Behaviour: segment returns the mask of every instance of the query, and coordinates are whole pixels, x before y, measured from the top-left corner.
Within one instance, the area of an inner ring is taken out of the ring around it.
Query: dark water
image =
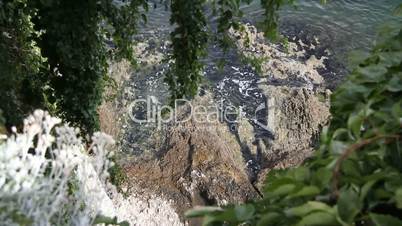
[[[299,31],[303,29],[313,34],[320,39],[324,41],[328,41],[335,54],[342,54],[348,51],[356,49],[366,49],[372,46],[375,36],[377,28],[386,22],[398,20],[392,14],[393,9],[400,4],[402,4],[402,0],[328,0],[326,4],[321,4],[319,0],[297,0],[296,7],[286,7],[280,10],[280,17],[281,31],[286,33],[292,31],[294,26],[298,27]],[[143,28],[143,32],[158,32],[162,31],[167,33],[171,27],[169,23],[169,13],[167,9],[168,5],[161,5],[158,0],[154,0],[156,8],[153,8],[154,3],[150,3],[151,5],[147,25]],[[263,11],[260,6],[258,1],[254,1],[249,5],[242,5],[242,10],[245,14],[245,20],[255,24],[263,19]],[[213,20],[217,18],[209,17]]]
[[[288,25],[299,26],[310,33],[316,35],[320,40],[329,42],[329,45],[336,55],[341,54],[356,49],[366,49],[371,46],[375,38],[377,28],[387,22],[398,20],[392,14],[393,9],[400,4],[402,4],[402,0],[328,0],[326,5],[320,4],[320,0],[302,0],[297,2],[297,8],[287,7],[280,12],[281,30],[286,31],[291,30]],[[257,21],[261,19],[262,11],[259,7],[257,2],[243,8],[244,12],[250,17]]]
[[[290,7],[285,8],[280,11],[280,31],[288,37],[296,37],[308,43],[317,38],[320,43],[315,51],[307,54],[313,54],[319,57],[323,55],[324,50],[329,50],[332,60],[328,66],[339,78],[347,72],[340,69],[345,62],[346,56],[349,51],[357,49],[368,49],[374,41],[377,27],[388,21],[398,20],[391,15],[392,9],[396,7],[402,0],[328,0],[327,5],[321,5],[319,0],[315,1],[299,0],[296,8]],[[217,102],[223,101],[225,105],[231,105],[242,109],[252,124],[255,110],[265,103],[266,98],[258,87],[258,83],[261,78],[248,66],[241,63],[235,51],[230,51],[225,56],[215,45],[210,45],[208,50],[209,55],[205,62],[205,86],[212,91]],[[143,74],[134,75],[130,84],[135,91],[135,98],[143,98],[151,95],[163,102],[167,100],[168,94],[168,87],[163,82],[163,77],[168,65],[165,64]],[[167,40],[172,27],[169,23],[169,11],[166,6],[161,4],[156,0],[155,9],[151,0],[147,24],[142,26],[138,37],[139,41],[147,40],[151,37],[160,41]],[[136,154],[144,153],[145,149],[150,150],[154,148],[149,140],[155,125],[132,123],[126,131],[124,142],[127,151]],[[245,14],[244,22],[255,24],[262,20],[263,11],[259,7],[259,0],[249,5],[245,5],[241,7]],[[260,128],[254,123],[256,137],[270,137],[269,133]],[[218,70],[215,64],[221,58],[226,59],[226,65],[222,70]],[[135,114],[144,115],[144,108],[136,110]],[[261,121],[265,118],[267,112],[262,112]],[[208,18],[213,22],[217,19],[213,17]],[[164,52],[168,50],[164,46]]]

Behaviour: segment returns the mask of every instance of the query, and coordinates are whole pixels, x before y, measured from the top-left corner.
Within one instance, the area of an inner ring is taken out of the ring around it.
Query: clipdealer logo
[[[137,99],[129,104],[128,107],[129,116],[132,121],[139,124],[150,124],[155,125],[157,129],[161,129],[163,124],[174,123],[184,123],[193,120],[199,124],[209,124],[225,122],[232,125],[236,125],[246,114],[241,107],[236,107],[232,105],[225,105],[223,100],[207,106],[203,105],[194,105],[191,101],[184,99],[176,99],[173,106],[168,105],[164,105],[154,96],[149,96],[145,98]],[[255,124],[264,129],[269,131],[269,127],[257,119],[257,115],[263,111],[269,110],[265,103],[261,103],[256,109],[254,113],[254,118],[251,119]],[[182,109],[179,113],[179,108],[186,105],[186,110],[184,114]],[[135,110],[139,110],[144,114],[135,114]],[[237,128],[231,128],[231,130],[235,130]]]

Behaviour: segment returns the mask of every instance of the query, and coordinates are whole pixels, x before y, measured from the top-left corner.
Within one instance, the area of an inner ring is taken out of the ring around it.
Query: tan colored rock
[[[244,145],[248,147],[253,155],[256,155],[257,153],[257,146],[254,144],[255,142],[254,128],[248,120],[244,118],[243,118],[239,121],[238,126],[238,133],[241,145]]]
[[[289,42],[287,50],[275,44],[267,43],[262,33],[258,33],[254,27],[249,25],[244,25],[243,31],[230,31],[231,35],[235,38],[235,43],[239,53],[247,57],[257,57],[264,60],[261,66],[263,76],[267,76],[267,79],[260,82],[259,87],[267,98],[266,106],[268,110],[266,129],[273,135],[273,139],[257,140],[257,145],[261,153],[259,161],[262,171],[259,175],[260,183],[264,180],[267,172],[273,168],[285,168],[297,165],[311,155],[322,127],[327,123],[330,116],[329,109],[329,98],[330,92],[323,87],[324,80],[317,69],[325,68],[324,61],[325,57],[318,59],[313,55],[306,60],[303,58],[305,51],[298,51],[298,46],[312,49],[314,46],[307,46],[299,40],[299,43]],[[242,137],[241,133],[248,134],[243,130],[239,129],[239,136]],[[279,84],[273,84],[269,81],[280,81]],[[297,85],[292,81],[297,80]]]
[[[326,101],[322,102],[314,91],[311,91],[304,88],[294,88],[265,85],[260,85],[260,87],[268,98],[268,123],[267,127],[274,136],[267,149],[264,156],[270,165],[263,166],[263,168],[268,168],[277,167],[281,168],[296,165],[300,163],[311,154],[321,128],[327,123],[330,115],[329,110],[329,103]]]
[[[254,26],[252,26],[247,24],[242,27],[245,28],[241,31],[230,30],[230,33],[234,39],[239,53],[247,57],[249,57],[265,59],[261,66],[263,74],[261,75],[276,79],[285,79],[292,75],[305,80],[314,84],[319,84],[323,83],[323,79],[316,69],[324,67],[323,62],[324,58],[318,59],[314,56],[306,61],[302,61],[299,57],[304,56],[304,51],[297,51],[297,44],[290,42],[287,52],[285,51],[275,44],[267,44],[262,32],[257,32]],[[300,41],[300,45],[304,46],[305,44]]]
[[[161,63],[161,62],[164,58],[164,54],[156,49],[151,47],[149,42],[150,40],[143,42],[137,42],[133,49],[135,56],[141,56],[141,57],[137,59],[138,63],[139,64],[143,67],[150,67]],[[163,43],[163,45],[167,45],[167,43]],[[150,49],[152,50],[147,50]]]
[[[235,203],[244,202],[250,199],[256,198],[258,194],[250,182],[248,176],[243,158],[241,152],[241,147],[236,138],[230,131],[227,125],[223,123],[199,123],[192,119],[184,123],[171,126],[166,135],[166,140],[165,147],[160,152],[156,154],[157,160],[145,160],[138,165],[132,164],[126,166],[130,181],[138,187],[145,190],[151,191],[155,194],[165,197],[167,200],[172,199],[181,217],[185,211],[196,205],[220,205],[228,203]],[[210,96],[206,96],[195,100],[198,104],[205,104],[211,101]],[[186,112],[185,106],[181,111]]]
[[[128,80],[132,72],[132,66],[127,60],[121,60],[123,61],[111,63],[109,68],[108,75],[114,80],[116,87],[107,86],[105,90],[104,97],[102,103],[97,109],[99,116],[100,127],[101,131],[111,135],[114,139],[118,139],[121,131],[122,123],[120,119],[119,119],[122,114],[124,114],[123,110],[119,107],[119,103],[116,99],[117,94],[119,89],[123,87],[124,82]]]

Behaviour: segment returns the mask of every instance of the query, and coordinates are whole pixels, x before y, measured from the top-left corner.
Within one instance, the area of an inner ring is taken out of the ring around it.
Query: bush
[[[100,219],[109,219],[96,217],[100,214],[113,214],[112,205],[106,194],[105,190],[114,188],[108,183],[108,170],[112,165],[109,159],[112,153],[107,149],[114,141],[106,134],[96,133],[92,136],[91,155],[87,154],[81,139],[77,136],[78,130],[67,126],[54,126],[60,123],[60,119],[52,117],[45,112],[38,110],[24,121],[23,133],[13,133],[10,137],[0,140],[0,221],[5,225],[90,225],[94,222],[100,222]]]
[[[0,1],[0,107],[3,111],[3,115],[6,120],[8,125],[16,125],[22,121],[26,113],[32,111],[34,108],[43,106],[42,89],[46,84],[41,83],[41,75],[40,71],[45,60],[41,55],[40,50],[34,39],[39,35],[35,31],[31,18],[35,11],[27,6],[27,1]]]
[[[102,94],[107,75],[108,59],[117,60],[124,58],[134,61],[132,46],[133,42],[132,37],[136,30],[141,6],[147,7],[146,0],[121,1],[105,0],[95,1],[91,0],[85,2],[77,0],[66,1],[60,0],[45,1],[39,0],[2,0],[0,5],[0,107],[3,111],[8,125],[15,125],[21,122],[24,117],[38,107],[46,108],[76,126],[80,127],[84,133],[92,133],[99,129],[99,124],[97,108],[101,102]],[[106,45],[113,42],[113,47]]]

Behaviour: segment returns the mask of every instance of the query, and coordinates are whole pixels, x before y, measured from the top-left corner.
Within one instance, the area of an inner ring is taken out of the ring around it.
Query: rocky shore
[[[299,164],[309,156],[313,151],[321,129],[329,121],[329,100],[328,79],[327,60],[330,56],[306,56],[306,49],[316,48],[299,41],[293,43],[291,39],[287,46],[269,43],[253,26],[245,25],[242,32],[234,31],[230,33],[235,43],[237,53],[244,57],[256,57],[262,59],[260,76],[257,87],[264,98],[264,117],[261,121],[245,117],[237,119],[236,126],[224,121],[213,123],[201,123],[194,118],[183,123],[169,123],[159,130],[151,126],[130,124],[126,115],[120,144],[124,152],[129,154],[122,155],[122,163],[128,176],[127,186],[130,190],[133,200],[141,199],[143,203],[155,203],[156,198],[165,204],[165,210],[160,212],[148,209],[157,208],[152,204],[145,208],[144,212],[135,212],[131,214],[156,214],[153,218],[171,219],[171,225],[189,224],[198,225],[197,221],[187,222],[183,216],[185,211],[197,205],[222,205],[242,202],[260,197],[260,190],[265,176],[270,169],[291,167]],[[166,44],[155,44],[145,43],[140,45],[141,51],[148,51],[150,55],[146,73],[156,73],[164,68],[161,58]],[[139,90],[134,88],[138,73],[131,73],[130,79],[125,83],[126,88],[121,101],[125,108]],[[213,90],[206,88],[190,103],[193,105],[208,106],[217,102]],[[183,105],[178,112],[179,117],[183,117],[190,112],[188,105]],[[134,138],[136,132],[147,138],[136,144]],[[143,152],[135,151],[140,142],[147,151]],[[266,130],[266,135],[259,134],[258,130]],[[133,225],[141,224],[131,217]],[[155,221],[146,225],[158,225]],[[121,199],[116,203],[127,202]],[[124,216],[130,215],[128,210]],[[165,89],[162,84],[161,92]]]

